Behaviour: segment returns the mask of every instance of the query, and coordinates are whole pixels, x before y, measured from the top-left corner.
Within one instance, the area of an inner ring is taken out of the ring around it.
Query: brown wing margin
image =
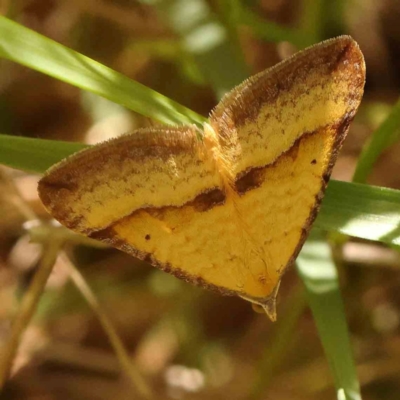
[[[103,229],[122,218],[141,208],[152,207],[178,206],[194,199],[200,194],[218,187],[219,179],[212,161],[206,157],[203,143],[197,140],[195,127],[162,127],[143,129],[84,150],[72,156],[51,168],[39,182],[39,196],[50,213],[63,224],[76,231],[87,234]]]
[[[284,152],[289,150],[302,134],[314,131],[326,126],[340,123],[344,115],[350,118],[354,116],[362,97],[365,80],[365,65],[363,56],[356,42],[350,36],[341,36],[318,44],[298,53],[275,66],[250,78],[227,94],[210,114],[210,123],[218,133],[221,143],[221,150],[229,153],[236,164],[235,175],[244,175],[249,168],[260,167],[271,164]]]

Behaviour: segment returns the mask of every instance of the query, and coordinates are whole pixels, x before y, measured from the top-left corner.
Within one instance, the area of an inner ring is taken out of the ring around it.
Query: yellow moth
[[[92,238],[100,240],[190,282],[230,295],[237,295],[263,307],[271,318],[275,320],[275,300],[282,274],[293,263],[305,240],[315,217],[337,156],[362,97],[365,78],[365,68],[363,56],[356,42],[348,36],[342,36],[310,47],[273,67],[250,78],[227,94],[212,112],[200,139],[195,126],[159,127],[142,129],[81,151],[49,169],[39,183],[39,195],[50,214],[68,228]]]

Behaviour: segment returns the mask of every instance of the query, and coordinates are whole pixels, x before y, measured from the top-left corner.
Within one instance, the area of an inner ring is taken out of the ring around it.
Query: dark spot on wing
[[[262,183],[264,179],[265,171],[265,167],[258,168],[253,168],[248,171],[242,176],[236,180],[235,185],[236,190],[239,194],[243,194],[248,191],[255,188],[259,187]]]
[[[225,202],[226,194],[220,189],[216,188],[208,192],[202,193],[193,200],[185,204],[185,206],[190,206],[194,207],[197,212],[203,212],[207,211],[217,205],[221,205]]]

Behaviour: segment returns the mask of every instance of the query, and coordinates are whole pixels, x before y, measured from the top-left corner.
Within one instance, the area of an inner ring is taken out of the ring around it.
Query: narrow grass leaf
[[[81,143],[77,143],[37,139],[0,134],[0,163],[10,167],[36,173],[42,173],[54,164],[75,152],[87,147]]]
[[[243,6],[239,16],[238,23],[249,26],[254,35],[261,39],[272,42],[288,41],[300,49],[307,47],[315,43],[310,35],[298,30],[285,27],[274,22],[263,19],[247,7]]]
[[[320,212],[314,225],[327,231],[337,231],[344,234],[360,238],[383,242],[389,244],[400,245],[400,191],[381,187],[337,181],[332,180],[329,184]]]
[[[270,342],[262,351],[262,355],[257,370],[257,374],[254,382],[252,386],[252,391],[249,400],[254,400],[262,398],[263,392],[267,389],[279,367],[284,363],[286,356],[296,342],[297,334],[296,329],[299,320],[307,305],[305,293],[303,285],[299,286],[293,289],[285,300],[284,310],[279,316],[276,324],[273,325],[274,332]]]
[[[166,97],[87,57],[64,46],[0,15],[0,57],[13,61],[68,83],[106,98],[125,107],[148,117],[167,124],[188,124],[193,123],[200,124],[205,121],[203,117]]]
[[[336,36],[340,35],[349,30],[348,25],[348,9],[352,6],[355,10],[356,5],[351,5],[351,2],[344,0],[327,1],[325,0],[319,17],[322,21],[323,27],[321,30],[323,36],[328,33],[332,36]]]
[[[219,16],[228,27],[235,30],[237,29],[237,23],[242,10],[241,0],[218,0]]]
[[[338,400],[361,400],[360,390],[353,358],[342,300],[339,286],[337,270],[332,260],[330,248],[325,241],[314,237],[306,243],[297,261],[297,268],[305,286],[309,304],[312,310],[322,344],[329,364],[333,374]]]
[[[232,35],[212,11],[206,0],[154,0],[150,3],[155,5],[160,15],[179,36],[182,40],[184,49],[190,53],[206,80],[210,84],[217,96],[219,98],[249,76],[249,72],[242,55],[237,40],[232,39]]]
[[[304,32],[307,36],[311,38],[314,43],[322,40],[322,31],[324,24],[323,6],[324,0],[304,0],[301,4],[302,9],[300,18],[301,32]]]
[[[373,166],[378,158],[382,153],[386,149],[400,138],[400,98],[392,109],[390,113],[380,126],[376,129],[371,138],[365,145],[359,158],[353,178],[354,182],[364,183],[371,171]]]

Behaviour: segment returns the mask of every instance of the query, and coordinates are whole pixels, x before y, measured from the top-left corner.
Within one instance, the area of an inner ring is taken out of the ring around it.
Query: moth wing
[[[197,139],[195,129],[191,127],[159,128],[139,131],[98,145],[82,151],[51,168],[39,183],[39,194],[42,201],[51,214],[64,225],[73,230],[107,243],[190,282],[228,294],[238,294],[252,277],[247,275],[248,270],[244,260],[243,249],[231,204],[226,204],[226,197],[221,177],[216,167],[216,162],[204,142]]]
[[[275,293],[284,270],[294,261],[304,242],[315,218],[336,158],[362,97],[365,78],[365,68],[363,56],[356,42],[346,35],[338,38],[326,41],[298,53],[274,67],[250,78],[226,95],[211,114],[210,123],[220,139],[222,153],[226,154],[233,178],[235,190],[238,194],[235,199],[236,208],[253,249],[251,259],[247,263],[253,276],[264,282],[265,293]],[[245,297],[262,303],[261,294],[255,286],[247,288]]]
[[[110,244],[191,282],[217,289],[226,294],[236,294],[262,305],[274,315],[270,308],[283,272],[292,262],[302,246],[315,216],[337,155],[362,96],[365,72],[362,54],[350,37],[340,37],[313,47],[244,82],[227,95],[216,108],[210,118],[211,131],[216,133],[216,140],[210,148],[208,140],[198,141],[194,128],[188,127],[143,130],[84,151],[52,168],[39,183],[39,195],[53,216],[69,228]]]
[[[41,200],[53,216],[68,228],[87,235],[93,234],[110,226],[140,209],[174,206],[178,207],[200,195],[219,187],[220,183],[213,162],[205,154],[204,144],[197,139],[195,127],[158,127],[139,130],[131,134],[122,136],[81,151],[75,154],[49,169],[39,183],[39,193]]]
[[[80,152],[50,169],[39,183],[39,194],[42,201],[51,214],[64,225],[73,230],[107,243],[188,281],[228,294],[237,294],[242,292],[247,280],[251,281],[253,277],[245,277],[248,271],[245,264],[242,244],[238,233],[232,205],[225,204],[226,196],[216,162],[204,141],[199,141],[194,128],[190,127],[175,128],[156,128],[139,131],[98,145]]]

